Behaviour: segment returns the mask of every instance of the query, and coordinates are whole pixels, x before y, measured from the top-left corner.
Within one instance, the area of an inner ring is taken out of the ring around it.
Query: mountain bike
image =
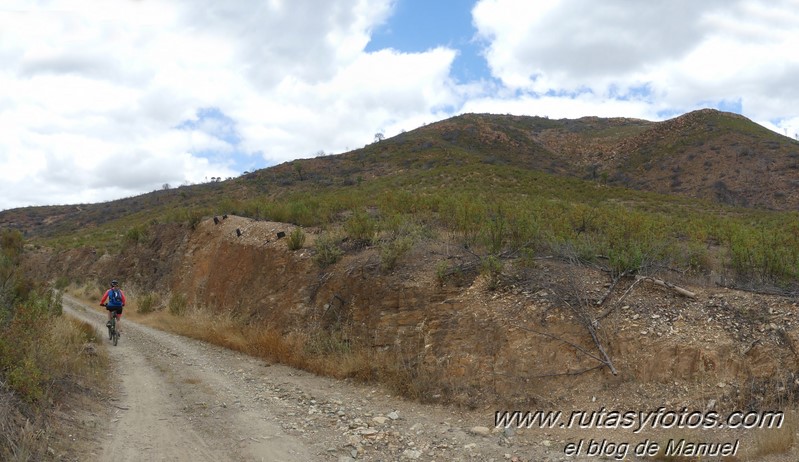
[[[120,313],[118,312],[112,312],[110,323],[108,327],[109,340],[111,340],[114,346],[117,346],[119,339],[120,335],[116,328],[116,324],[118,317],[119,319]],[[107,307],[105,304],[101,306]]]

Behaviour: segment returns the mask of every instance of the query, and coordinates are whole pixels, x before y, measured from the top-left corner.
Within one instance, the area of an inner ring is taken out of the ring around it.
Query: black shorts
[[[121,316],[123,309],[123,307],[121,306],[119,307],[106,307],[106,308],[109,312],[116,313],[120,316]]]

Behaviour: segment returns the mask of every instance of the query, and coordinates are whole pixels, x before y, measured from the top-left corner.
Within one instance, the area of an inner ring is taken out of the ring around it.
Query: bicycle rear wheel
[[[109,328],[110,339],[112,342],[114,346],[116,346],[118,342],[118,334],[116,330],[116,315],[112,313],[111,321],[111,325]]]

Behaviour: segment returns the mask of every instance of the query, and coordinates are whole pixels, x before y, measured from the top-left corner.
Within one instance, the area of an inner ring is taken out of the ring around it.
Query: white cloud
[[[371,29],[386,19],[394,5],[392,0],[217,1],[213,0],[87,1],[54,0],[5,4],[0,9],[0,56],[5,64],[0,70],[0,131],[16,135],[0,139],[0,208],[73,200],[83,202],[145,192],[164,183],[196,182],[212,176],[235,176],[243,164],[286,161],[322,150],[338,152],[370,142],[375,131],[410,117],[422,118],[436,108],[458,103],[447,72],[455,51],[441,48],[417,55],[388,51],[364,53]],[[109,182],[104,172],[112,165],[124,166],[124,174]]]
[[[479,36],[488,43],[485,55],[495,77],[521,97],[483,99],[467,103],[465,107],[533,109],[563,116],[598,115],[642,116],[657,119],[661,113],[672,114],[721,103],[734,106],[740,102],[740,112],[758,122],[774,128],[779,132],[796,130],[795,117],[799,101],[799,87],[792,83],[799,74],[799,4],[794,0],[769,2],[740,0],[695,2],[688,0],[661,3],[609,0],[598,2],[587,0],[480,0],[472,11]]]
[[[378,130],[389,136],[461,112],[488,112],[573,117],[589,115],[657,118],[724,101],[749,117],[781,133],[799,132],[799,88],[794,84],[799,71],[799,6],[796,1],[712,0],[657,3],[620,0],[478,0],[471,14],[494,81],[456,84],[449,73],[458,50],[440,47],[416,54],[398,50],[364,51],[373,30],[389,18],[398,0],[242,0],[228,3],[215,0],[64,0],[4,1],[0,9],[0,209],[24,205],[105,200],[149,191],[165,183],[197,182],[213,176],[229,177],[245,169],[325,152],[340,152],[370,143]],[[107,181],[106,172],[113,165],[124,165],[127,175],[119,182]]]

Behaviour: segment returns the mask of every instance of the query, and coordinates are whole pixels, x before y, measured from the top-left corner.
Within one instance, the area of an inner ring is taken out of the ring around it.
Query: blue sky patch
[[[595,92],[590,88],[584,86],[574,90],[558,89],[550,89],[543,95],[549,97],[565,98],[574,99],[578,97],[586,94],[590,95]]]
[[[716,103],[715,106],[718,110],[740,114],[742,113],[742,102],[741,98],[734,100],[722,100]]]
[[[194,149],[190,151],[193,155],[205,158],[215,163],[219,163],[227,166],[233,170],[242,172],[262,167],[256,166],[262,159],[260,155],[253,156],[241,149],[241,136],[237,133],[236,121],[228,116],[218,108],[214,107],[201,108],[196,111],[196,118],[185,120],[177,125],[177,129],[188,131],[201,131],[222,141],[230,146],[230,150],[222,151],[214,149]]]
[[[183,130],[196,130],[204,132],[228,143],[234,145],[240,143],[241,139],[236,130],[235,121],[226,115],[218,108],[213,107],[208,108],[201,108],[196,111],[196,119],[183,121],[176,128]]]
[[[657,111],[656,115],[659,120],[665,120],[673,118],[681,115],[685,113],[686,111],[682,109],[665,109]]]
[[[442,45],[459,51],[452,65],[451,76],[462,84],[491,78],[487,63],[481,54],[483,45],[475,40],[476,30],[472,24],[471,11],[475,4],[476,0],[457,0],[441,1],[419,0],[398,0],[391,15],[385,24],[373,31],[371,39],[366,48],[367,53],[389,48],[408,53],[423,52]]]
[[[628,101],[632,100],[637,101],[645,101],[650,102],[652,98],[653,93],[650,82],[642,85],[630,87],[623,90],[613,84],[609,89],[609,96],[614,99],[619,100]]]

